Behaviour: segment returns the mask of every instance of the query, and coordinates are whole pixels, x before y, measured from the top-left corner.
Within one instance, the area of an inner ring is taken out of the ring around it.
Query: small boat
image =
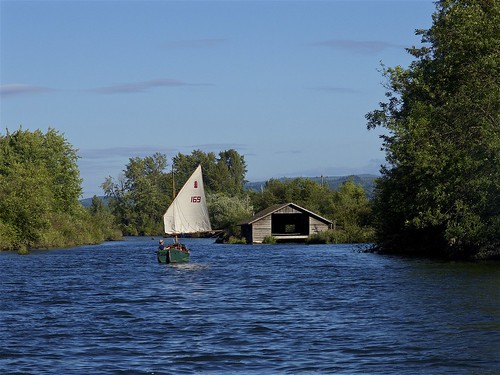
[[[157,252],[157,258],[159,263],[184,263],[189,262],[190,255],[190,251],[185,245],[178,242],[178,236],[185,234],[202,233],[211,231],[211,226],[209,218],[203,182],[201,165],[199,165],[176,196],[174,191],[174,199],[164,215],[164,228],[167,235],[174,237],[174,243],[165,246],[161,240]]]

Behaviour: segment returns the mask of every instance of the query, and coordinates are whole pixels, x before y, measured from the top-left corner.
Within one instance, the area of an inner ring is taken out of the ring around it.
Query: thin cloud
[[[385,50],[392,48],[405,48],[402,46],[398,45],[381,41],[358,41],[352,40],[333,39],[311,44],[314,46],[324,47],[333,49],[338,50],[342,50],[354,53],[368,55],[372,55],[377,54]]]
[[[329,92],[333,93],[348,94],[355,94],[359,93],[359,91],[354,89],[342,87],[331,86],[325,85],[326,86],[322,86],[312,87],[313,90]]]
[[[235,149],[243,150],[247,148],[247,146],[243,144],[221,144],[201,144],[182,147],[182,149],[176,148],[165,149],[165,146],[129,146],[102,148],[87,148],[78,150],[78,154],[82,159],[91,160],[101,160],[105,161],[113,159],[122,159],[126,158],[151,156],[157,152],[161,152],[162,154],[173,155],[180,152],[185,153],[189,153],[194,150],[203,150],[204,152],[211,151],[218,152],[226,150]],[[160,149],[163,151],[158,151]]]
[[[0,85],[0,96],[5,97],[17,96],[24,95],[37,94],[50,92],[54,90],[46,87],[24,84],[6,84],[4,85]]]
[[[191,49],[206,48],[210,48],[215,47],[224,43],[226,39],[218,38],[208,38],[206,39],[199,39],[191,40],[175,41],[167,42],[163,44],[164,47],[174,49]]]
[[[288,155],[298,155],[303,154],[303,150],[297,149],[291,149],[289,150],[275,151],[274,154],[277,155],[283,154]]]
[[[203,150],[206,152],[219,152],[232,149],[237,150],[245,150],[247,147],[247,145],[233,143],[235,144],[223,143],[214,143],[212,144],[201,144],[188,146],[188,148],[192,149],[193,150]]]
[[[125,158],[150,156],[157,152],[159,152],[152,146],[138,146],[136,147],[114,147],[99,149],[98,148],[92,149],[79,149],[78,155],[83,159],[103,160],[107,160],[119,158],[120,159]]]
[[[190,84],[179,80],[173,79],[156,79],[152,80],[144,81],[141,82],[127,83],[99,88],[92,91],[103,94],[110,94],[133,93],[138,93],[147,91],[154,88],[171,87],[187,86],[198,85],[207,85],[205,84]]]

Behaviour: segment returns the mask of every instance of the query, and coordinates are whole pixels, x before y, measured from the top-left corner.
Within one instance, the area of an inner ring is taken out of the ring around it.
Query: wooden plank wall
[[[292,207],[288,206],[286,206],[281,209],[273,213],[276,214],[296,214],[294,213],[302,214],[302,212],[297,210]]]
[[[322,222],[311,216],[309,218],[309,235],[316,234],[325,231],[329,229],[329,225],[323,222]]]
[[[253,228],[252,232],[253,242],[256,243],[262,243],[262,242],[266,236],[270,236],[271,234],[271,219],[272,215],[270,215],[254,223],[253,224]]]

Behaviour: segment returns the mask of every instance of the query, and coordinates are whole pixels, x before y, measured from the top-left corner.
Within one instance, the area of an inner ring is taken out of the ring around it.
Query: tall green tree
[[[375,220],[379,248],[385,251],[460,258],[498,257],[500,242],[500,41],[500,4],[494,0],[437,0],[432,27],[428,30],[417,30],[425,47],[407,49],[416,60],[406,69],[399,66],[382,70],[388,80],[387,93],[388,101],[380,104],[380,109],[370,112],[367,116],[369,129],[381,126],[389,131],[382,137],[387,161],[376,189]]]
[[[259,192],[252,193],[252,203],[256,211],[262,210],[272,205],[293,202],[305,208],[318,213],[327,218],[332,218],[334,213],[333,199],[334,193],[331,189],[316,182],[311,179],[304,178],[284,179],[286,180],[272,179],[268,180]]]
[[[219,192],[223,192],[231,196],[239,196],[243,193],[246,182],[245,178],[247,170],[245,161],[243,156],[239,154],[236,150],[232,149],[220,152],[217,164],[217,174],[213,177],[219,177],[217,184]]]
[[[6,248],[33,247],[43,241],[45,233],[50,229],[52,220],[55,215],[64,215],[74,213],[78,210],[78,199],[81,193],[81,180],[76,162],[78,158],[76,152],[63,136],[53,129],[49,129],[46,134],[38,130],[33,132],[20,129],[12,133],[8,131],[5,136],[0,136],[0,220],[5,228],[11,230],[10,240],[1,247]]]
[[[371,204],[362,185],[354,183],[353,179],[346,180],[337,192],[326,186],[311,179],[301,178],[280,180],[274,179],[267,181],[260,191],[251,193],[251,202],[256,211],[262,210],[274,204],[279,204],[293,202],[330,220],[334,223],[334,230],[311,238],[311,243],[338,243],[369,242],[373,240],[373,229],[369,226],[371,217]]]
[[[213,176],[215,175],[215,168],[217,161],[215,153],[212,152],[206,153],[200,150],[193,150],[190,156],[180,153],[173,157],[172,163],[174,176],[175,176],[175,186],[177,191],[182,187],[197,167],[198,165],[202,166],[205,189],[208,192],[216,191],[217,186],[214,182]]]
[[[207,201],[211,224],[213,228],[217,229],[224,230],[226,238],[233,236],[239,237],[240,233],[240,228],[236,225],[253,215],[253,208],[251,205],[249,197],[233,196],[229,196],[223,193],[215,193],[213,194],[208,194]]]
[[[144,235],[161,234],[162,223],[162,216],[171,201],[171,185],[165,172],[167,165],[166,155],[159,153],[143,158],[138,157],[130,158],[122,176],[116,182],[109,176],[102,185],[103,190],[110,201],[110,208],[120,223],[124,233],[131,235],[143,234]]]
[[[205,189],[209,193],[224,193],[230,196],[235,196],[243,194],[244,188],[246,182],[245,178],[247,170],[245,161],[243,156],[239,154],[235,149],[221,151],[218,156],[212,152],[206,153],[200,150],[194,150],[191,155],[177,154],[173,159],[173,167],[176,189],[180,188],[194,171],[198,165],[202,165]]]
[[[100,242],[111,237],[117,238],[112,226],[112,221],[101,222],[98,226],[94,219],[79,203],[81,192],[81,181],[77,164],[77,152],[65,138],[54,129],[50,129],[44,134],[40,129],[33,132],[20,129],[12,133],[7,131],[6,135],[0,135],[0,250],[26,249],[33,248],[67,246]]]
[[[371,214],[371,206],[364,188],[359,184],[354,183],[353,179],[349,179],[343,183],[339,190],[335,194],[333,199],[334,213],[334,220],[337,225],[345,229],[365,227],[370,224]]]
[[[242,194],[245,181],[246,166],[243,157],[233,150],[224,151],[220,153],[218,158],[214,152],[206,153],[200,150],[194,150],[190,155],[178,154],[173,158],[171,170],[167,170],[168,164],[165,154],[158,153],[144,158],[130,158],[122,175],[116,180],[111,177],[107,178],[101,186],[109,200],[110,209],[117,219],[123,232],[129,235],[150,235],[163,233],[162,216],[172,201],[174,194],[179,191],[198,165],[202,165],[205,187],[207,194],[223,194],[230,198]],[[219,197],[222,201],[227,202]]]

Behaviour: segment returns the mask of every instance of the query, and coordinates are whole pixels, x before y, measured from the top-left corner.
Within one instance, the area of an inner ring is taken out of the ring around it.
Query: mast
[[[175,183],[174,167],[174,163],[172,163],[172,202],[174,201],[176,196]],[[175,240],[174,243],[177,243],[178,241],[178,237],[176,232],[174,235]]]
[[[197,233],[211,231],[211,227],[209,219],[203,182],[201,166],[199,165],[184,184],[177,195],[175,192],[175,197],[162,218],[164,218],[165,233],[174,236],[179,235],[179,233]],[[172,189],[175,190],[175,182]]]

